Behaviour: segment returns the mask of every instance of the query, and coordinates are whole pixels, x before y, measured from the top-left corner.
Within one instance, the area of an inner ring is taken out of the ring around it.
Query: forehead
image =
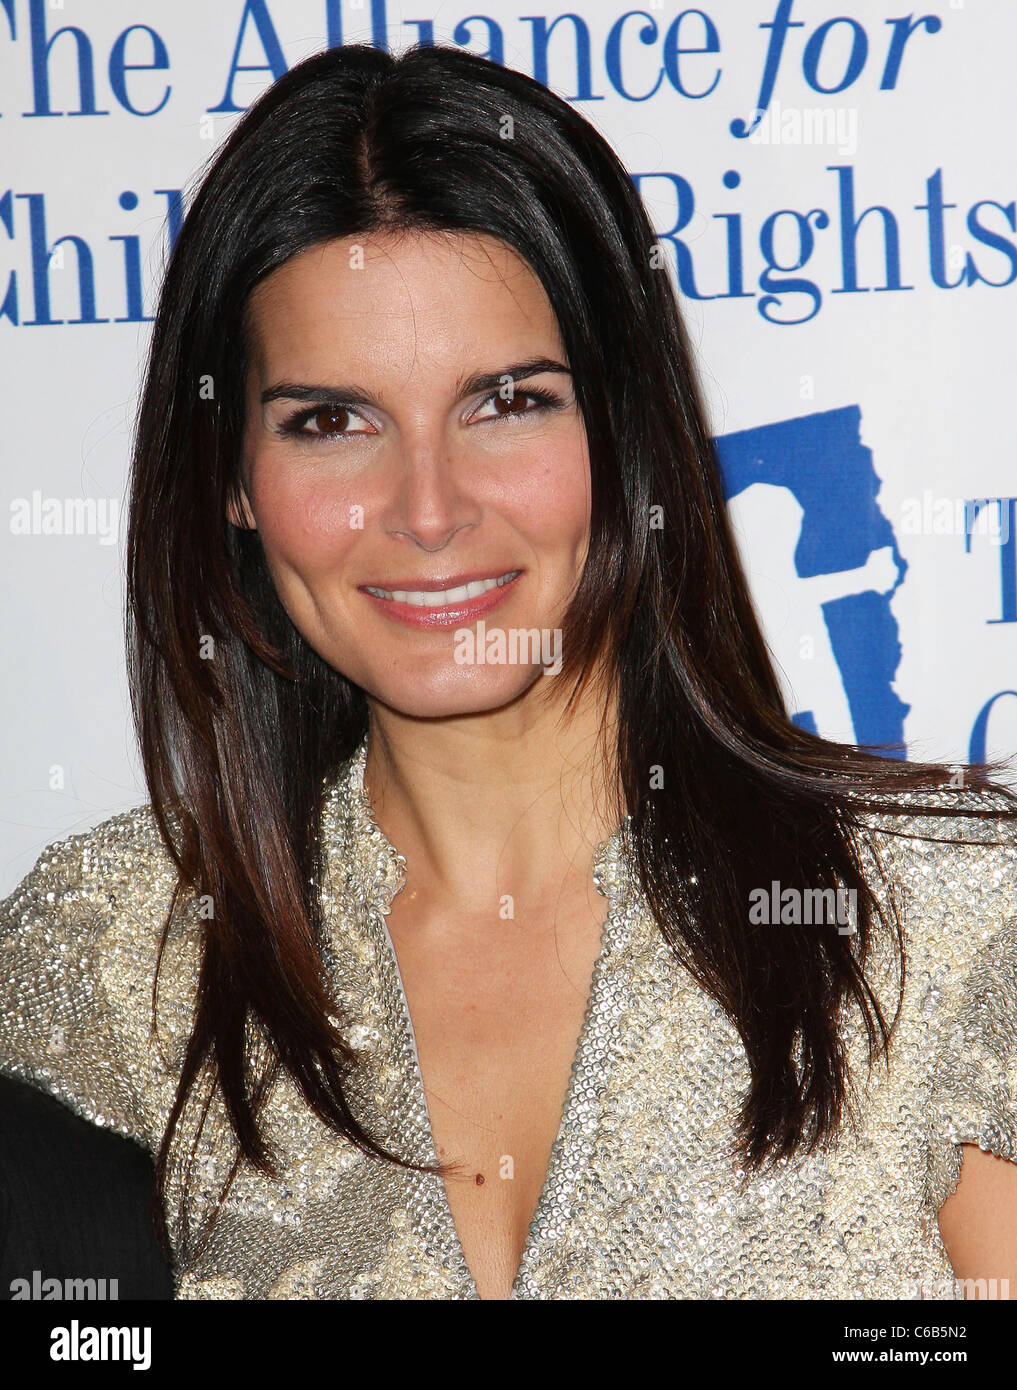
[[[562,353],[558,325],[542,284],[527,263],[506,243],[482,233],[416,231],[362,235],[329,241],[303,251],[272,272],[254,291],[247,307],[253,365],[268,374],[285,364],[288,372],[306,364],[306,370],[341,359],[343,364],[409,373],[417,363],[433,369],[495,357],[513,361],[532,352]]]

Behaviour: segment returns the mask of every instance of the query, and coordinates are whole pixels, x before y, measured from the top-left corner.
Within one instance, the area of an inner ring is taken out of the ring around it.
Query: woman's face
[[[582,570],[589,536],[590,486],[587,441],[553,312],[539,279],[509,246],[484,234],[378,234],[326,243],[294,257],[260,283],[248,304],[251,341],[243,463],[244,510],[230,521],[257,527],[279,596],[296,627],[322,657],[377,700],[409,716],[430,717],[497,709],[543,678],[543,665]],[[528,640],[513,645],[513,634],[533,629],[547,634],[539,659]],[[506,634],[501,661],[493,632]]]

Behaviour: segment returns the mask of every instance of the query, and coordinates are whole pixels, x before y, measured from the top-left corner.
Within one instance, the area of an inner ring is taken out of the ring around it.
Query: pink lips
[[[463,600],[446,607],[423,607],[392,599],[385,599],[369,592],[362,586],[360,591],[379,611],[392,620],[413,628],[449,628],[467,625],[491,612],[500,605],[522,577],[521,572],[501,586],[494,588],[473,599]],[[388,591],[401,590],[435,591],[454,588],[490,576],[486,574],[463,575],[440,581],[406,581],[399,584],[388,583],[384,586]]]

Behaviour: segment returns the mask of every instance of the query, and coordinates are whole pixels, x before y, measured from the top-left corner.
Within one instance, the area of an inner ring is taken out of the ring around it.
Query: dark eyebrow
[[[568,368],[562,363],[550,358],[534,357],[502,368],[493,372],[475,374],[457,384],[458,390],[457,401],[476,393],[499,390],[506,375],[515,383],[543,373],[571,374]],[[354,405],[370,405],[374,403],[369,394],[358,388],[283,382],[268,388],[262,392],[261,399],[263,405],[275,400],[288,399],[307,402],[328,401],[340,401]]]

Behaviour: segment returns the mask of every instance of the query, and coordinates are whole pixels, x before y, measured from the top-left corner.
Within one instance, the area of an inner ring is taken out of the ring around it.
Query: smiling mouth
[[[499,576],[475,580],[459,586],[447,589],[424,589],[390,590],[375,586],[363,585],[363,590],[377,598],[421,608],[443,608],[461,604],[476,599],[493,590],[509,583],[522,573],[518,569]]]

